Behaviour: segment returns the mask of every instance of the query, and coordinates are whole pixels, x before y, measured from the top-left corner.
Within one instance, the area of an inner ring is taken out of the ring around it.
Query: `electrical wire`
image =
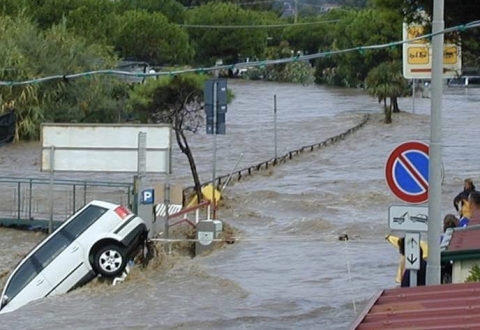
[[[262,28],[272,28],[291,27],[298,26],[315,25],[328,23],[332,23],[340,21],[340,18],[335,20],[330,20],[311,22],[294,23],[282,24],[277,24],[255,25],[205,25],[183,24],[176,24],[179,26],[189,28],[215,29],[239,29]]]
[[[480,27],[480,19],[466,24],[448,28],[438,32],[423,35],[416,38],[383,44],[365,46],[361,46],[340,50],[336,50],[307,55],[302,55],[286,58],[249,62],[241,62],[229,65],[225,65],[203,68],[195,68],[172,71],[165,71],[148,73],[138,72],[132,72],[108,69],[91,71],[72,74],[50,76],[22,81],[0,81],[0,86],[16,86],[33,84],[56,80],[65,80],[74,79],[82,77],[89,77],[93,75],[117,75],[143,77],[152,77],[170,75],[175,75],[189,73],[204,73],[210,71],[226,69],[232,69],[244,67],[264,67],[267,65],[271,65],[308,60],[320,58],[350,52],[363,52],[367,50],[375,50],[387,48],[391,48],[418,40],[428,39],[437,35],[458,31],[462,32],[469,29]]]

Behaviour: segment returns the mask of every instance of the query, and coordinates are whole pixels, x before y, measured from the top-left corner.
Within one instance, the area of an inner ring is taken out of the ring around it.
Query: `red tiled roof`
[[[421,330],[458,329],[480,329],[480,282],[473,283],[455,284],[390,289],[382,291],[371,299],[365,308],[364,312],[352,323],[350,330],[382,330],[399,329],[406,330],[416,329]]]
[[[456,229],[454,230],[448,246],[446,251],[451,252],[471,250],[480,250],[480,226],[467,226],[467,227]]]
[[[478,213],[474,213],[471,217],[469,221],[469,226],[476,225],[480,225],[480,215]]]

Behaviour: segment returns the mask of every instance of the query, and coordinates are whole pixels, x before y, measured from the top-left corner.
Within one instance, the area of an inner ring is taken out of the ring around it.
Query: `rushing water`
[[[49,329],[53,328],[102,329],[345,329],[366,301],[379,289],[395,286],[394,280],[398,258],[397,251],[383,238],[388,232],[387,205],[399,203],[387,189],[384,180],[384,164],[389,152],[399,143],[412,139],[428,142],[430,100],[417,98],[413,115],[411,98],[400,100],[400,107],[407,112],[395,115],[393,125],[383,124],[379,106],[375,100],[358,91],[296,85],[231,81],[230,86],[236,95],[227,115],[227,135],[218,137],[217,173],[229,173],[242,154],[240,168],[270,158],[274,155],[273,94],[278,96],[278,153],[282,154],[291,149],[317,142],[344,131],[360,121],[364,112],[372,113],[372,118],[364,128],[337,144],[309,153],[229,187],[225,192],[225,205],[220,214],[223,219],[242,231],[242,236],[248,238],[201,258],[170,257],[144,271],[134,270],[128,282],[114,287],[95,282],[71,293],[34,302],[17,311],[1,316],[0,329]],[[451,199],[461,189],[463,177],[470,177],[478,181],[479,155],[474,151],[479,139],[476,133],[477,107],[480,91],[446,90],[444,97],[443,157],[445,172],[443,191],[443,213],[452,212]],[[39,176],[38,143],[12,145],[0,149],[0,176]],[[0,228],[2,255],[0,273],[8,270],[42,235]],[[212,161],[212,137],[202,133],[190,138],[202,179],[210,180]],[[184,156],[174,150],[174,182],[189,184],[189,170]],[[115,174],[93,174],[89,178],[127,181],[128,177]],[[352,238],[347,242],[337,240],[344,232]],[[77,174],[69,178],[83,178]]]

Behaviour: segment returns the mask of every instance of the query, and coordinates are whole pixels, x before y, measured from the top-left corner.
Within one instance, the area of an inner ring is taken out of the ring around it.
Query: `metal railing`
[[[45,220],[50,218],[50,192],[49,179],[5,177],[0,177],[0,218],[7,219],[30,220],[40,219]],[[63,220],[90,201],[95,199],[130,206],[133,198],[133,183],[129,183],[73,180],[54,180],[53,196],[54,202],[53,220]]]

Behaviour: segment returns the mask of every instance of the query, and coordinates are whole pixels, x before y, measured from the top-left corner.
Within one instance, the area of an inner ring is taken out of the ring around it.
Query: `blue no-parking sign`
[[[410,141],[402,144],[395,148],[390,154],[387,160],[385,168],[385,176],[387,185],[394,195],[401,200],[408,203],[417,204],[426,203],[428,200],[428,190],[429,180],[428,176],[429,160],[429,149],[428,145],[422,142],[414,141]]]

